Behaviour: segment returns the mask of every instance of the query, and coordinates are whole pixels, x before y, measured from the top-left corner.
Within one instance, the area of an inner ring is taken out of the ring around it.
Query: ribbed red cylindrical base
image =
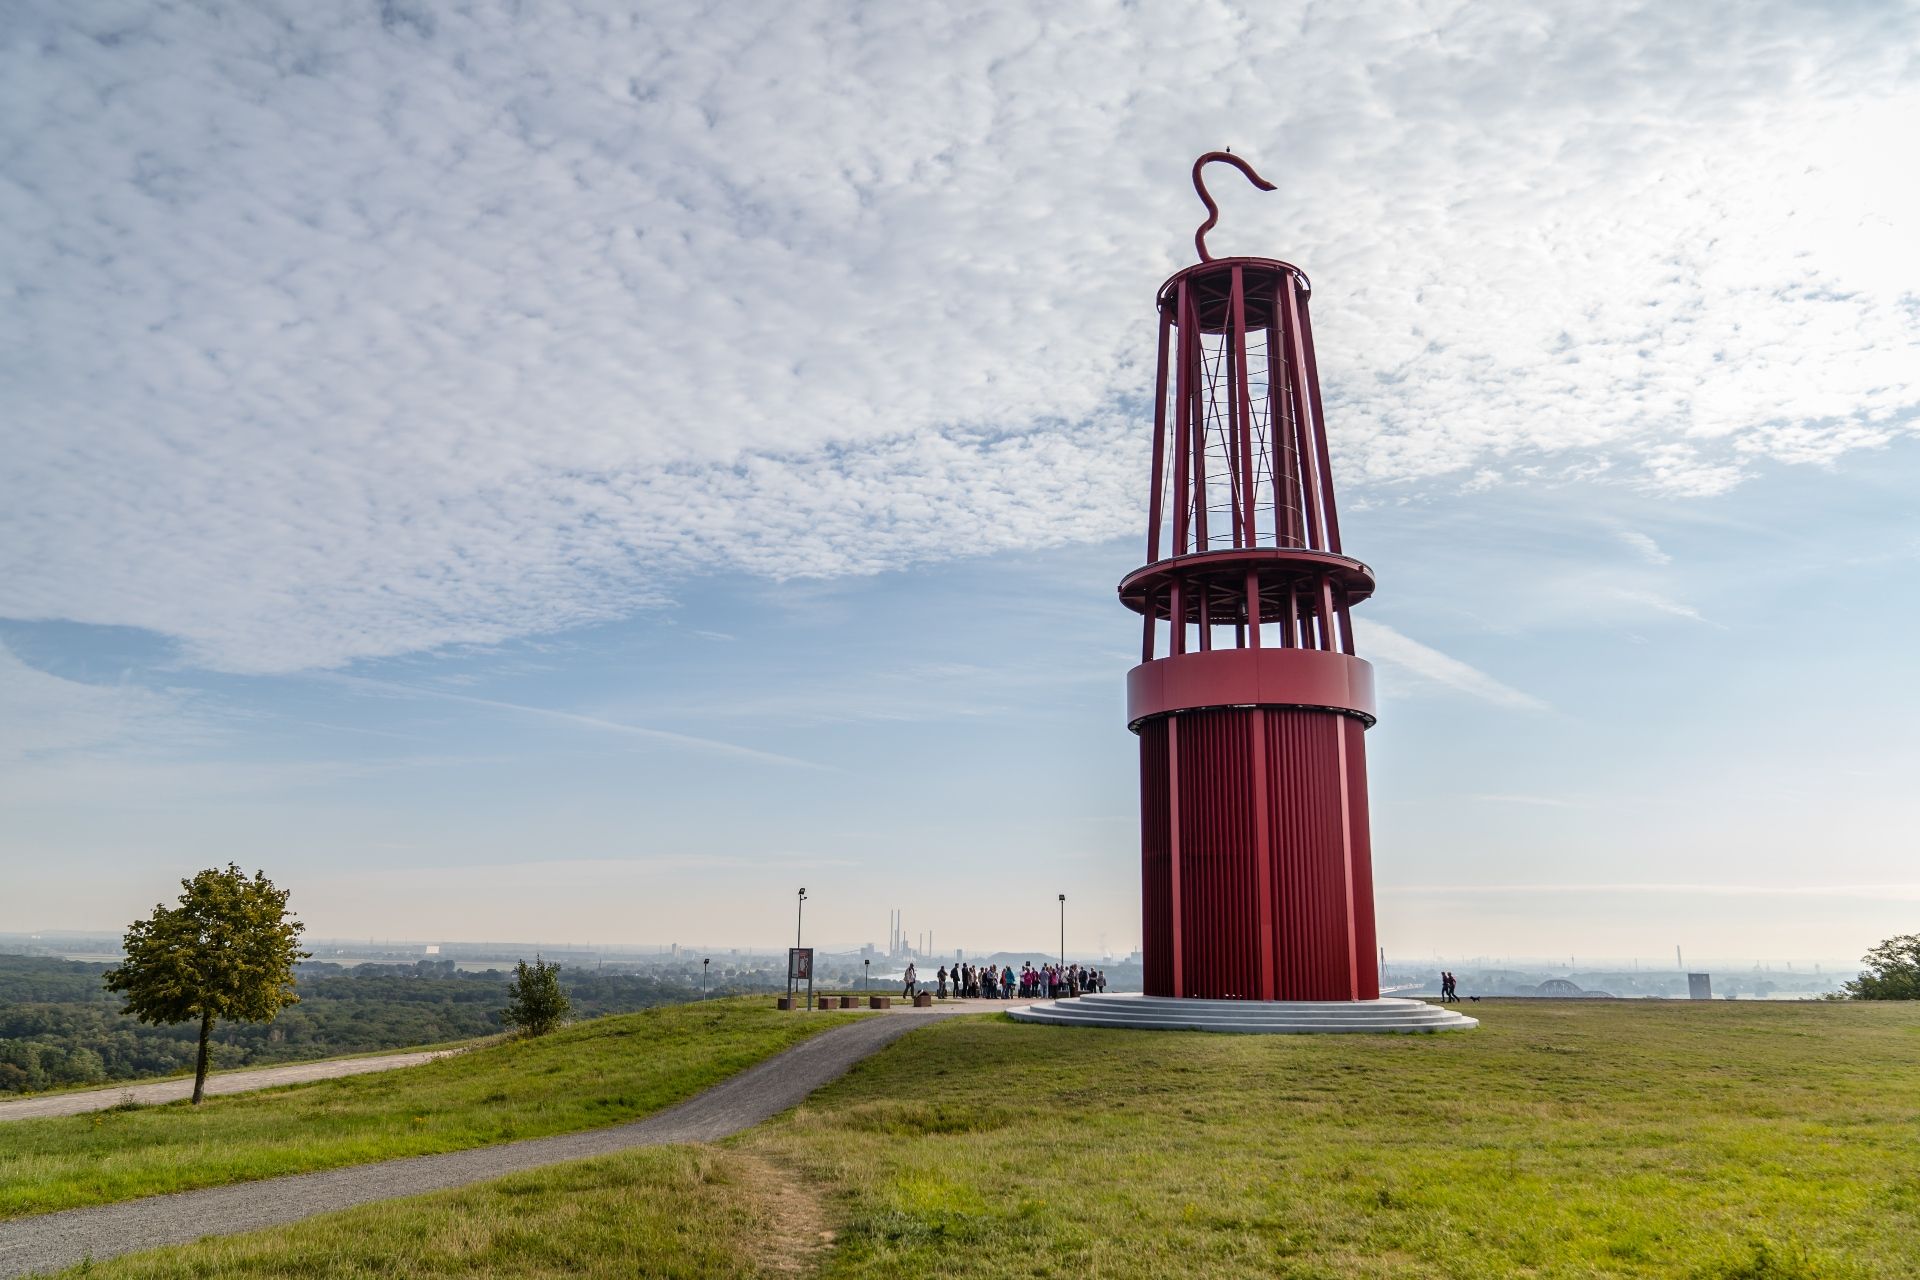
[[[1143,866],[1145,989],[1147,995],[1286,1000],[1347,1000],[1379,998],[1362,721],[1332,710],[1238,706],[1157,716],[1140,723]]]

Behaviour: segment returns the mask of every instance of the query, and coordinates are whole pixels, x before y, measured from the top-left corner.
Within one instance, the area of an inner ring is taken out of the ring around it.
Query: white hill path
[[[437,1050],[324,1060],[210,1074],[204,1091],[208,1097],[352,1076],[413,1066],[464,1051],[462,1047]],[[194,1082],[188,1077],[0,1101],[0,1122],[73,1115],[103,1110],[129,1102],[147,1106],[190,1099]]]

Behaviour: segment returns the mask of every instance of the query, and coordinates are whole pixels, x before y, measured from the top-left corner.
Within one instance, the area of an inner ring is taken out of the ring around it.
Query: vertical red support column
[[[1181,837],[1182,824],[1178,724],[1169,717],[1165,732],[1168,787],[1166,807],[1168,815],[1168,897],[1170,922],[1169,937],[1168,993],[1179,996],[1186,995],[1183,959],[1185,955],[1183,921]]]
[[[1267,1000],[1354,1000],[1378,997],[1363,731],[1374,722],[1371,667],[1355,656],[1349,610],[1373,594],[1372,570],[1343,554],[1308,306],[1311,286],[1297,266],[1265,258],[1211,259],[1204,244],[1211,217],[1195,238],[1201,259],[1161,287],[1147,563],[1121,582],[1121,602],[1143,614],[1143,661],[1129,674],[1129,721],[1141,744],[1142,881],[1147,994]],[[1212,210],[1200,173],[1213,160],[1230,164],[1271,190],[1240,158],[1213,152],[1195,164],[1195,187]],[[1158,655],[1154,629],[1169,626],[1167,653]],[[1266,624],[1274,624],[1279,644],[1262,641]],[[1209,536],[1217,516],[1221,546]]]

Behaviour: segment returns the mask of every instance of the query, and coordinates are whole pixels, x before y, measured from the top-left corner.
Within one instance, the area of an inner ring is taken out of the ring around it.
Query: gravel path
[[[463,1050],[451,1049],[360,1058],[328,1060],[209,1075],[204,1093],[210,1096],[337,1078],[416,1065]],[[130,1099],[143,1105],[190,1099],[193,1085],[191,1078],[56,1094],[48,1096],[0,1101],[0,1122],[77,1114],[108,1109]]]
[[[651,1145],[716,1141],[788,1110],[863,1059],[916,1028],[950,1015],[1009,1007],[1006,1002],[969,1002],[926,1010],[898,1009],[823,1032],[714,1086],[691,1099],[646,1119],[610,1128],[212,1188],[0,1222],[0,1280],[41,1272],[148,1248],[269,1227],[357,1205],[484,1181],[524,1170]]]

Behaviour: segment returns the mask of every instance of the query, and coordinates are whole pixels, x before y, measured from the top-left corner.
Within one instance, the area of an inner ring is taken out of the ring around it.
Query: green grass
[[[648,1115],[853,1014],[798,1018],[776,1013],[761,996],[671,1007],[593,1020],[537,1040],[514,1040],[412,1068],[207,1099],[199,1108],[174,1103],[0,1124],[0,1218],[605,1126]]]
[[[164,1250],[96,1268],[96,1274],[136,1276],[746,1275],[799,1269],[832,1277],[1582,1277],[1679,1277],[1683,1280],[1853,1280],[1920,1275],[1920,1005],[1516,1002],[1475,1006],[1479,1032],[1433,1037],[1236,1037],[1029,1027],[994,1016],[947,1021],[915,1032],[791,1113],[719,1148],[656,1151],[532,1173],[486,1187],[363,1209],[245,1238]],[[831,1249],[819,1250],[818,1227],[837,1232]]]
[[[1717,1280],[1920,1276],[1920,1006],[1517,1002],[1476,1006],[1480,1031],[1435,1037],[1264,1038],[1046,1028],[1004,1022],[947,1024],[900,1043],[790,1117],[747,1138],[748,1149],[826,1186],[844,1227],[828,1276],[1284,1276],[1289,1277],[1686,1276]]]
[[[156,1280],[231,1277],[382,1277],[409,1280],[456,1276],[472,1280],[629,1280],[633,1277],[750,1277],[801,1271],[824,1243],[811,1215],[788,1202],[767,1170],[742,1155],[706,1148],[645,1149],[515,1176],[473,1187],[349,1210],[274,1232],[261,1232],[68,1269],[67,1277],[111,1275]]]

